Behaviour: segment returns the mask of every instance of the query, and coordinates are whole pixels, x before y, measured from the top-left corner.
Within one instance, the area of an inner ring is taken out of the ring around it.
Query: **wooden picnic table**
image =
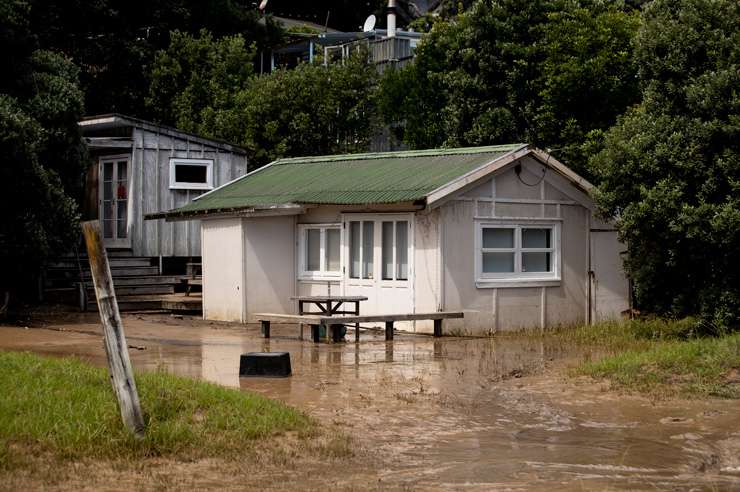
[[[360,315],[360,302],[368,300],[368,297],[364,296],[318,295],[320,296],[293,296],[291,299],[298,301],[298,309],[299,315],[307,315],[319,314],[325,316]],[[355,323],[355,336],[359,341],[359,323]],[[312,311],[305,308],[307,303],[309,307],[313,305],[317,307],[319,311]],[[353,309],[346,308],[340,309],[346,304],[353,304]],[[301,340],[303,337],[303,324],[300,324]]]

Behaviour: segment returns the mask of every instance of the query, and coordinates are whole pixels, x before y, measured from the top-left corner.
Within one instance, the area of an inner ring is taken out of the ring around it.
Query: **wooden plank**
[[[464,317],[463,312],[434,312],[432,313],[390,314],[370,315],[346,315],[334,316],[312,315],[294,315],[274,313],[255,313],[254,318],[258,320],[281,321],[297,323],[316,324],[345,324],[375,322],[431,320],[454,319],[459,319]]]
[[[368,297],[364,296],[293,296],[289,299],[298,301],[309,302],[321,302],[325,303],[329,301],[353,302],[364,301],[368,300]]]
[[[105,249],[103,243],[99,222],[95,220],[82,223],[96,294],[104,335],[105,346],[112,384],[119,403],[119,407],[124,425],[138,438],[143,438],[145,429],[144,421],[129,355],[123,326],[119,311]]]
[[[402,321],[409,321],[445,319],[459,319],[464,317],[463,312],[436,312],[432,313],[391,314],[365,315],[346,315],[329,317],[319,316],[322,322],[336,321],[344,324],[373,322]]]
[[[317,315],[293,315],[273,313],[256,313],[253,317],[260,321],[284,322],[301,323],[315,325],[319,325],[322,321],[322,317]]]

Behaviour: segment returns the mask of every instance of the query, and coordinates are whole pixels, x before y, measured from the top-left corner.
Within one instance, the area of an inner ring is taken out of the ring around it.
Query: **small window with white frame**
[[[213,180],[213,159],[200,159],[170,158],[170,189],[179,189],[208,190],[213,189],[214,185]]]
[[[300,278],[320,280],[341,278],[341,224],[305,224],[299,226],[299,256]]]
[[[481,223],[477,224],[476,280],[479,286],[495,286],[501,284],[514,284],[529,285],[539,282],[560,281],[560,223],[541,223],[521,224],[503,223]]]

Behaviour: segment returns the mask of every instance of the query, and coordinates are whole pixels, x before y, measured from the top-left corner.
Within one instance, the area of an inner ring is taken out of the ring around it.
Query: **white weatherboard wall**
[[[295,279],[295,218],[291,216],[278,216],[274,217],[248,218],[243,220],[246,269],[246,319],[250,320],[253,315],[260,312],[283,313],[294,313],[295,302],[289,298],[294,295]]]
[[[241,218],[229,218],[227,219],[209,219],[201,222],[202,249],[203,297],[203,315],[205,319],[225,321],[245,321],[245,276],[243,227]]]
[[[441,290],[440,285],[441,267],[439,251],[440,217],[439,209],[429,213],[416,215],[414,237],[414,263],[415,267],[414,284],[414,293],[415,297],[414,304],[415,312],[426,313],[439,311],[441,307]],[[433,321],[416,321],[414,325],[414,331],[424,333],[433,333]]]
[[[548,170],[541,181],[543,165],[527,157],[520,160],[523,168],[520,181],[511,165],[440,207],[440,255],[443,259],[442,294],[442,309],[447,310],[461,310],[465,312],[465,320],[450,320],[447,327],[454,332],[478,335],[485,335],[504,330],[584,323],[588,320],[589,254],[591,211],[589,198],[552,170]],[[497,218],[521,218],[517,223],[526,224],[526,219],[545,219],[561,225],[561,280],[554,285],[532,286],[478,287],[475,282],[475,237],[476,223]],[[602,301],[601,317],[612,314],[621,306],[616,298],[621,297],[626,303],[626,281],[618,265],[619,259],[613,249],[604,253],[605,259],[596,258],[603,277],[610,279],[611,292],[619,292],[607,303]],[[527,186],[523,181],[536,186]]]

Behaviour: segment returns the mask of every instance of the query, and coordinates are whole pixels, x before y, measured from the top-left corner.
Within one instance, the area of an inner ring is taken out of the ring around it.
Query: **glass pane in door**
[[[374,259],[373,257],[374,253],[374,221],[364,221],[362,224],[362,278],[367,279],[373,279]]]
[[[408,280],[408,221],[398,221],[396,224],[396,280]]]
[[[113,173],[114,163],[110,162],[105,162],[103,165],[103,185],[102,208],[103,230],[104,238],[114,238],[114,215],[113,206]]]
[[[127,177],[127,161],[118,161],[116,170],[117,176],[116,200],[117,204],[116,208],[117,238],[121,239],[127,237],[127,200],[128,196]]]
[[[360,263],[361,231],[361,223],[357,221],[352,221],[350,224],[350,246],[349,250],[350,260],[350,270],[349,274],[350,278],[360,278]]]
[[[394,246],[394,222],[387,222],[385,220],[382,224],[382,280],[393,280],[394,268],[393,248]]]

